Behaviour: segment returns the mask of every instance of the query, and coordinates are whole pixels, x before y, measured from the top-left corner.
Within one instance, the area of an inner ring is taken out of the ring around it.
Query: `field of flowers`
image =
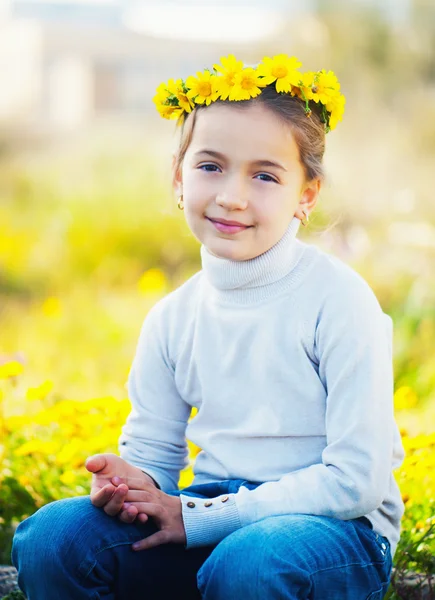
[[[15,525],[47,502],[60,498],[89,493],[90,477],[83,465],[87,456],[99,452],[117,452],[117,440],[130,406],[125,385],[143,317],[156,301],[200,268],[198,246],[163,182],[168,180],[163,164],[136,148],[131,152],[120,146],[113,156],[100,150],[64,161],[54,154],[47,154],[43,160],[0,160],[0,563],[9,563],[10,544]],[[401,541],[396,556],[396,572],[390,600],[406,597],[400,595],[401,578],[408,571],[422,572],[427,581],[435,577],[435,435],[432,428],[435,421],[435,283],[433,229],[435,218],[422,186],[418,193],[426,207],[426,223],[411,218],[404,208],[411,202],[404,191],[395,211],[375,211],[368,202],[363,212],[355,209],[365,201],[363,193],[346,201],[345,183],[336,177],[334,194],[326,187],[322,202],[302,235],[351,264],[372,286],[383,308],[394,320],[395,408],[406,452],[405,464],[395,473],[406,505]],[[189,467],[181,474],[180,487],[187,485],[193,476]],[[190,444],[191,462],[199,449]],[[332,156],[330,171],[338,175]],[[365,148],[365,156],[373,156],[372,148]]]

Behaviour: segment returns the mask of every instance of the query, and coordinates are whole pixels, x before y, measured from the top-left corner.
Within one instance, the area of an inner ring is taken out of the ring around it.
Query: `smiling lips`
[[[211,219],[207,217],[210,222],[221,232],[226,233],[237,233],[241,231],[245,230],[252,227],[235,221],[229,221],[222,219],[217,220]]]

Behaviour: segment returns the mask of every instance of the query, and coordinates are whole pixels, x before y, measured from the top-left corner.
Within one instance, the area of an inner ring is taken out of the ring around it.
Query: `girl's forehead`
[[[237,155],[246,157],[255,156],[260,152],[263,159],[267,154],[283,160],[294,160],[299,158],[299,150],[289,124],[286,123],[269,109],[261,104],[253,104],[249,106],[237,107],[221,103],[198,110],[191,141],[188,151],[193,154],[203,150],[213,150],[229,156]]]

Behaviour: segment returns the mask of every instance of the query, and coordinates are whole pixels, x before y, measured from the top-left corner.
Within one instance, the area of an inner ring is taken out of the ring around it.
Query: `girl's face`
[[[263,254],[281,239],[293,217],[304,218],[302,207],[311,212],[315,205],[320,185],[318,180],[306,183],[303,168],[299,159],[299,150],[290,128],[268,109],[262,105],[254,104],[242,109],[223,104],[215,104],[197,112],[192,139],[185,155],[181,171],[173,175],[178,194],[183,194],[186,220],[194,236],[215,256],[235,260],[247,260]],[[244,227],[227,227],[216,224],[212,220],[236,221]]]

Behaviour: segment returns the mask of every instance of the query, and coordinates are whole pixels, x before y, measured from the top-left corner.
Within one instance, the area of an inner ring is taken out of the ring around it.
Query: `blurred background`
[[[305,70],[331,69],[337,74],[347,101],[344,119],[328,136],[325,160],[327,178],[318,207],[300,237],[345,260],[371,284],[383,308],[394,320],[395,405],[402,436],[417,437],[433,465],[435,402],[435,208],[433,184],[435,172],[435,3],[431,0],[245,0],[194,1],[76,0],[0,0],[0,369],[4,367],[0,400],[4,438],[19,453],[5,458],[6,477],[12,477],[17,456],[45,456],[44,460],[69,466],[85,430],[70,430],[76,445],[61,463],[58,446],[38,446],[34,439],[51,443],[49,417],[33,430],[39,414],[80,399],[88,409],[100,402],[102,416],[112,404],[126,401],[125,384],[142,322],[150,306],[200,268],[199,248],[176,205],[170,182],[171,154],[178,140],[175,123],[159,118],[151,99],[159,82],[196,73],[230,53],[250,64],[282,52],[299,57]],[[36,492],[31,480],[19,483],[39,502],[67,491]],[[85,435],[101,436],[97,417]],[[112,444],[119,432],[121,417],[115,413]],[[64,472],[65,486],[80,491],[67,476]],[[426,481],[418,494],[431,496]],[[76,412],[65,408],[64,423]]]
[[[429,0],[354,1],[312,0],[229,0],[194,2],[110,0],[0,0],[0,349],[4,361],[14,355],[25,364],[29,384],[50,377],[58,394],[87,399],[90,395],[122,394],[140,325],[150,303],[200,268],[198,244],[188,230],[172,192],[170,182],[171,153],[178,139],[175,124],[159,118],[152,101],[157,85],[171,77],[188,77],[230,53],[251,64],[282,51],[300,58],[304,70],[325,68],[335,70],[348,101],[344,121],[327,136],[326,166],[327,180],[316,212],[304,237],[353,265],[373,286],[385,311],[395,319],[396,384],[411,386],[422,410],[435,403],[435,209],[433,186],[435,167],[435,4]],[[430,426],[424,418],[419,427]]]

